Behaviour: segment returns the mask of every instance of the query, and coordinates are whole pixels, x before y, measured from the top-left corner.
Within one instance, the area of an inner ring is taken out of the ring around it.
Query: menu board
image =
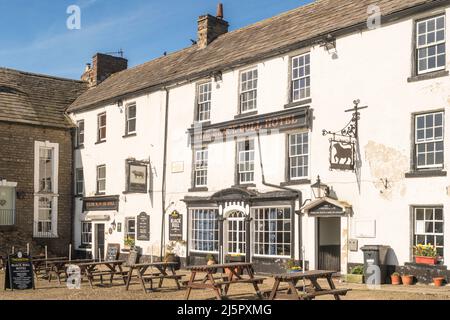
[[[183,239],[183,226],[182,215],[177,211],[175,211],[170,214],[169,219],[169,240],[172,241],[179,241]]]
[[[25,290],[34,289],[34,284],[33,269],[30,257],[26,255],[19,251],[16,254],[8,256],[6,269],[5,280],[5,284],[4,288],[14,290]]]
[[[150,216],[144,212],[141,212],[137,217],[137,240],[140,241],[149,241],[150,239]]]
[[[120,244],[117,244],[109,243],[107,247],[106,256],[106,261],[115,261],[119,258],[120,250]]]

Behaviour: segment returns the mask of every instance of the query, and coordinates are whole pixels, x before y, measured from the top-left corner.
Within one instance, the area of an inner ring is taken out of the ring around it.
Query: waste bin
[[[381,245],[367,245],[360,248],[364,254],[364,275],[366,283],[371,284],[386,284],[387,274],[387,254],[390,247]],[[374,278],[375,274],[374,273],[377,269],[372,267],[379,267],[380,274],[379,283],[378,283],[378,279]],[[375,282],[372,281],[375,280]]]

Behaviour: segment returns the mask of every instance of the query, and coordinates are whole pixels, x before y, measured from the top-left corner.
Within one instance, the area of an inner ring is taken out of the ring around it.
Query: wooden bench
[[[331,295],[335,296],[336,295],[340,296],[344,296],[352,289],[335,289],[331,290],[315,291],[314,292],[306,293],[300,293],[301,296],[306,299],[313,299],[318,296],[329,295]]]

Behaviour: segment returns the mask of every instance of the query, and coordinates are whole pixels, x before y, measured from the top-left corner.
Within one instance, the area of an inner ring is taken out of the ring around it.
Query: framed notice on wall
[[[127,161],[127,190],[125,190],[129,193],[146,193],[148,188],[148,164],[143,162],[133,161]]]
[[[178,211],[174,211],[170,214],[169,219],[169,240],[172,241],[179,241],[183,240],[183,225],[182,216]]]

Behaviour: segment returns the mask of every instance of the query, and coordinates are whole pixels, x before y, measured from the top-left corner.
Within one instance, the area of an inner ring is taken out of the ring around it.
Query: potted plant
[[[352,283],[363,284],[364,282],[364,266],[362,265],[358,265],[351,269],[349,274],[345,275],[345,281],[348,283]]]
[[[440,287],[442,286],[445,279],[444,277],[435,277],[434,279],[433,277],[433,282],[436,287]]]
[[[401,283],[401,277],[399,273],[398,272],[394,272],[391,276],[391,284],[394,285],[400,285]]]
[[[164,258],[164,262],[169,263],[176,263],[175,270],[179,270],[181,267],[181,259],[175,252],[176,243],[172,242],[166,246],[166,253]]]
[[[205,256],[207,263],[207,265],[212,265],[217,264],[217,260],[215,258],[213,254],[208,254],[207,256],[206,254],[206,258]]]
[[[406,275],[402,275],[401,277],[403,285],[408,286],[413,284],[414,279],[415,278],[411,275],[404,274]]]
[[[430,244],[426,245],[419,244],[419,245],[413,247],[414,251],[415,261],[418,264],[436,265],[437,263],[437,251],[435,247]]]
[[[127,237],[126,239],[125,237],[124,244],[124,248],[125,250],[129,250],[135,246],[135,239],[131,238],[132,237]]]
[[[288,273],[293,273],[302,272],[302,268],[296,264],[295,260],[291,259],[286,262],[286,269]]]

